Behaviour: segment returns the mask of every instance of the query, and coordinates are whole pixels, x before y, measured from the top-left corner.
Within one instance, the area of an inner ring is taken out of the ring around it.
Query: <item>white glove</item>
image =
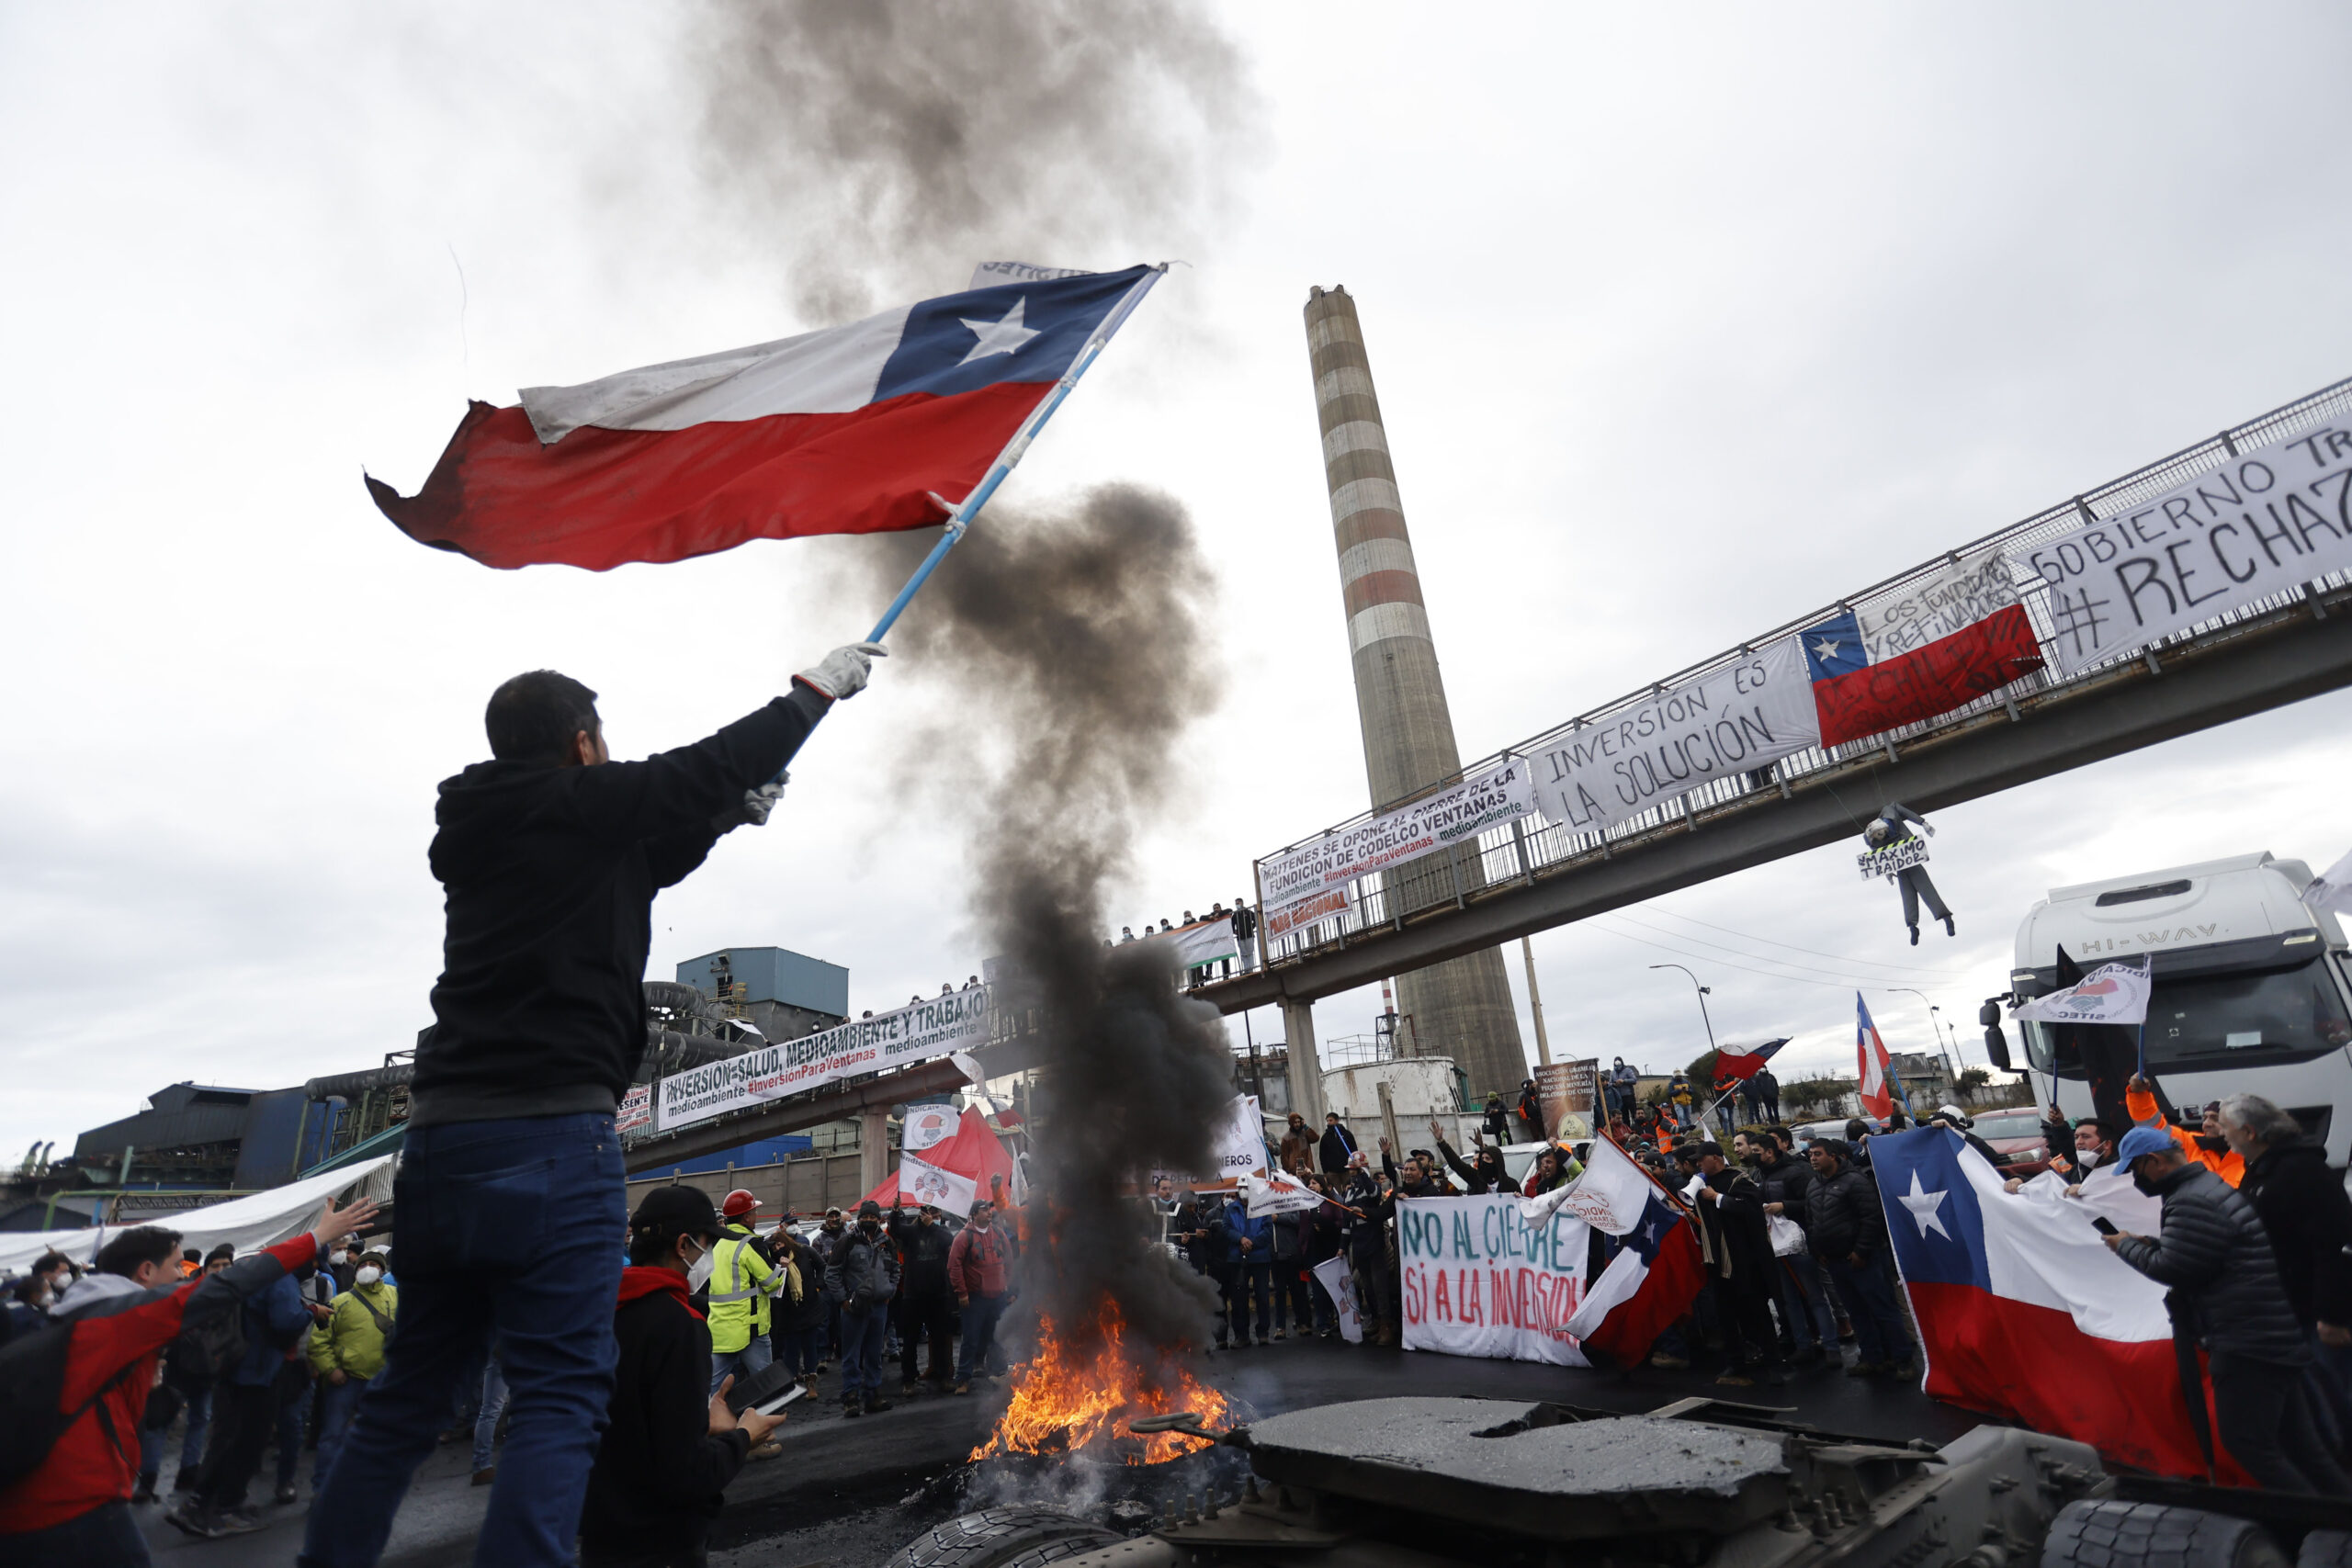
[[[827,654],[814,669],[800,671],[795,678],[833,700],[842,700],[864,689],[869,680],[873,658],[887,657],[887,649],[877,642],[863,642],[837,648]]]
[[[787,774],[775,781],[745,792],[742,804],[742,812],[748,825],[764,826],[774,807],[780,799],[788,778]]]

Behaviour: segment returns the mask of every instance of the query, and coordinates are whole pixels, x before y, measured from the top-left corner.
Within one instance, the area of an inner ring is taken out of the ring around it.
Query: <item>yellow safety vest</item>
[[[786,1288],[787,1274],[770,1266],[754,1247],[749,1232],[732,1226],[716,1246],[708,1295],[708,1324],[715,1355],[743,1350],[752,1337],[769,1332],[771,1298]]]

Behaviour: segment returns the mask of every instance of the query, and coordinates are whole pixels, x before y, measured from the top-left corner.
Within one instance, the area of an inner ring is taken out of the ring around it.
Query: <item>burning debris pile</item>
[[[1219,680],[1204,614],[1212,578],[1183,511],[1165,495],[1113,485],[1055,514],[994,513],[953,552],[894,637],[910,670],[952,687],[941,728],[916,739],[928,762],[921,776],[955,778],[939,803],[963,816],[972,834],[973,912],[1039,1027],[1045,1058],[1032,1108],[1039,1122],[1023,1284],[1045,1323],[1035,1352],[1015,1370],[1011,1407],[981,1454],[1090,1450],[1147,1463],[1200,1446],[1180,1432],[1128,1438],[1127,1419],[1186,1409],[1213,1421],[1224,1402],[1184,1370],[1189,1353],[1208,1344],[1216,1302],[1210,1285],[1159,1248],[1133,1192],[1151,1170],[1203,1171],[1211,1166],[1211,1136],[1233,1094],[1229,1046],[1216,1011],[1181,994],[1173,956],[1156,942],[1106,947],[1105,887],[1126,869],[1133,842],[1184,777],[1179,746],[1190,723],[1211,704]],[[868,556],[877,581],[891,581],[931,540],[910,535],[880,545]]]
[[[1227,1399],[1190,1375],[1182,1351],[1130,1348],[1115,1303],[1106,1300],[1085,1333],[1065,1337],[1049,1317],[1041,1320],[1036,1352],[1018,1369],[1012,1400],[990,1438],[969,1456],[975,1461],[1008,1453],[1097,1452],[1128,1464],[1158,1464],[1199,1450],[1202,1438],[1177,1430],[1132,1435],[1126,1424],[1138,1417],[1189,1412],[1199,1425],[1216,1428],[1228,1416]]]

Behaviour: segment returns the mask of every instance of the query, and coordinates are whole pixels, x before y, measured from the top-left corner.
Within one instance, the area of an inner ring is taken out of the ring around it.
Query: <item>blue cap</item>
[[[2127,1167],[2133,1161],[2145,1155],[2171,1150],[2177,1146],[2174,1140],[2165,1129],[2150,1126],[2133,1126],[2118,1143],[2118,1157],[2120,1162]]]

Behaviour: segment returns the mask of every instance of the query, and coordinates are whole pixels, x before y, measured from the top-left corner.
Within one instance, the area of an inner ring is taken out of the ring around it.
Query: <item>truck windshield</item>
[[[2155,981],[2145,1030],[2146,1055],[2152,1067],[2214,1069],[2256,1058],[2313,1055],[2352,1043],[2352,1020],[2322,959],[2292,968],[2213,974]],[[2052,1036],[2043,1025],[2028,1024],[2028,1046],[2037,1068],[2080,1073],[2079,1061],[2052,1061]]]

